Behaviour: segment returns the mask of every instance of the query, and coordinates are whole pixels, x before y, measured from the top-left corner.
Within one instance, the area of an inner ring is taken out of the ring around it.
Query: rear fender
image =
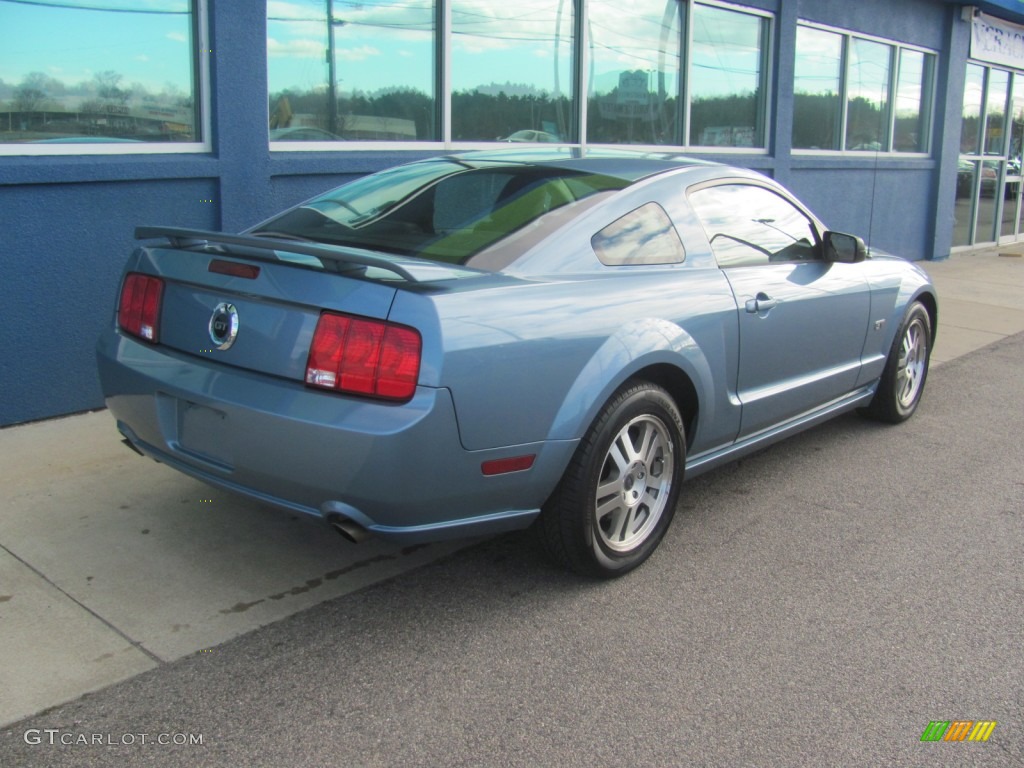
[[[697,393],[701,412],[714,413],[716,408],[711,366],[695,340],[678,325],[661,319],[641,319],[625,324],[602,345],[584,367],[568,392],[552,424],[548,439],[565,440],[581,438],[588,427],[595,419],[603,406],[623,384],[652,366],[669,365],[681,370],[689,378]]]

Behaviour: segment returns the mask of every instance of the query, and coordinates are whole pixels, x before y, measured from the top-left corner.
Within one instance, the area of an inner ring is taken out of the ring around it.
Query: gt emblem
[[[231,347],[237,337],[238,329],[238,312],[234,305],[227,303],[221,303],[214,310],[209,322],[208,328],[210,338],[219,350],[225,350]]]

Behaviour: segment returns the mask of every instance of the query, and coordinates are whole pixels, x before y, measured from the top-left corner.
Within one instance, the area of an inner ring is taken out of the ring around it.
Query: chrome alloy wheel
[[[929,333],[920,317],[915,317],[905,330],[901,343],[896,378],[896,398],[901,407],[906,408],[912,405],[918,396],[927,368],[928,356]]]
[[[669,430],[659,418],[648,413],[632,419],[624,426],[612,442],[604,460],[595,497],[595,530],[605,547],[614,552],[629,552],[643,543],[655,528],[667,505],[674,476],[673,446]]]

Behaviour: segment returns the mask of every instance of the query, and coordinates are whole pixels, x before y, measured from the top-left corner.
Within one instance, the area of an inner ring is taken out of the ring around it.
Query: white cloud
[[[336,54],[339,59],[350,62],[363,61],[374,56],[378,56],[382,53],[372,46],[365,45],[357,48],[342,48],[337,50]]]
[[[325,56],[326,48],[324,42],[306,39],[295,39],[284,42],[268,37],[267,42],[268,57],[274,57],[321,59]]]
[[[304,7],[292,2],[284,2],[280,0],[268,0],[267,5],[267,15],[271,18],[300,19],[308,19],[312,14],[311,9]]]

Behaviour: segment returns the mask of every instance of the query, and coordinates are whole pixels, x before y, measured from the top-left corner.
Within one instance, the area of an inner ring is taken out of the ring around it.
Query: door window
[[[809,217],[784,198],[764,187],[745,184],[729,184],[704,188],[690,194],[689,199],[704,228],[720,267],[754,266],[763,264],[814,261],[820,258],[816,229]]]

